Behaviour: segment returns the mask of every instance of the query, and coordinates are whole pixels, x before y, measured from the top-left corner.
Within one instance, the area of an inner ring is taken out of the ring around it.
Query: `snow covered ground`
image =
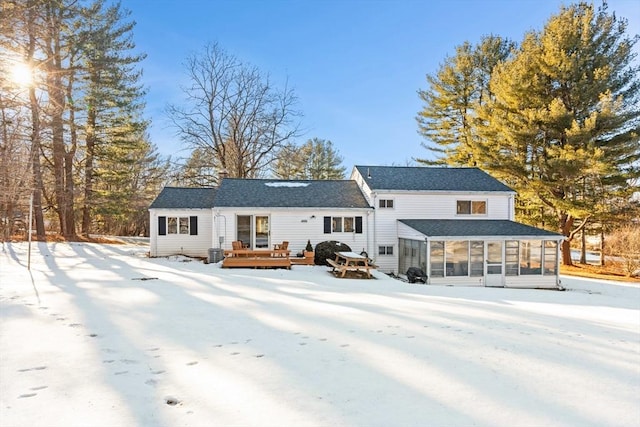
[[[407,284],[377,273],[375,280],[334,278],[324,267],[295,266],[290,270],[230,270],[180,258],[147,259],[144,245],[33,243],[30,273],[27,269],[27,244],[11,243],[0,249],[0,426],[594,426],[640,426],[640,286],[563,277],[564,291],[445,287]]]

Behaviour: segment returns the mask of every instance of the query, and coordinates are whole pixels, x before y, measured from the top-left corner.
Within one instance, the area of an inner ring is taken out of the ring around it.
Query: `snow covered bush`
[[[314,263],[317,265],[327,265],[326,259],[335,259],[335,252],[347,251],[351,251],[351,248],[347,245],[343,243],[335,241],[323,241],[325,242],[318,243],[315,248],[315,254]]]

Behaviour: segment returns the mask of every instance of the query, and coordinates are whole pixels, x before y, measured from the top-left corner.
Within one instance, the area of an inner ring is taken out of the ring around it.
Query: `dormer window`
[[[457,203],[456,215],[486,215],[486,205],[488,203],[484,200],[458,200]]]

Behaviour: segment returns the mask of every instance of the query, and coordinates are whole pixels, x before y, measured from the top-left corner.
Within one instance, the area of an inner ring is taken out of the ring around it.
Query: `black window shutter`
[[[158,235],[166,235],[166,217],[164,216],[159,216],[158,219]]]
[[[360,234],[363,232],[362,227],[362,216],[358,216],[356,217],[355,218],[355,232]]]
[[[197,235],[198,233],[198,220],[197,222],[198,217],[196,216],[190,216],[190,235]]]
[[[330,216],[325,216],[324,219],[324,232],[325,234],[329,234],[331,233],[332,221]]]

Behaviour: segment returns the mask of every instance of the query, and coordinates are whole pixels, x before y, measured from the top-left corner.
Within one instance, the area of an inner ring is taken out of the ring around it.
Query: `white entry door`
[[[269,216],[237,215],[237,235],[236,240],[242,241],[244,246],[254,249],[269,249],[270,245],[270,231]]]
[[[486,244],[486,252],[487,256],[485,264],[485,287],[504,287],[503,246],[503,241],[488,241]]]

